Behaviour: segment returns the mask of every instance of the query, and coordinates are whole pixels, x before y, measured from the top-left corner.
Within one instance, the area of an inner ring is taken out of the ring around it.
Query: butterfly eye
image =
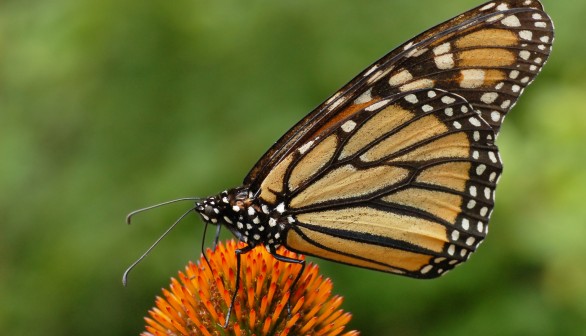
[[[248,191],[246,190],[242,190],[237,193],[235,198],[236,198],[237,201],[243,201],[247,199],[248,197]]]
[[[204,214],[208,216],[209,217],[213,216],[214,215],[213,208],[211,205],[206,205],[204,209]]]

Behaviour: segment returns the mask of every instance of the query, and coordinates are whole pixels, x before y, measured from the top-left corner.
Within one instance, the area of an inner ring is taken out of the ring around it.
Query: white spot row
[[[485,77],[485,71],[480,69],[467,69],[460,71],[462,78],[460,82],[460,87],[465,88],[471,89],[480,87],[484,83]]]
[[[366,103],[372,100],[372,96],[371,91],[372,93],[372,87],[370,88],[359,96],[359,97],[355,99],[353,103],[356,104],[361,104]]]
[[[487,19],[486,21],[490,23],[497,21],[504,17],[504,14],[500,14],[496,15]]]
[[[522,39],[531,41],[532,39],[533,33],[531,31],[527,30],[523,30],[519,32],[519,35]]]
[[[281,213],[281,214],[285,212],[285,204],[282,202],[275,208],[277,212]]]
[[[488,153],[489,158],[493,163],[497,163],[498,161],[496,157],[494,152],[490,151]]]
[[[481,126],[481,122],[476,118],[474,117],[472,117],[468,119],[471,125],[476,126],[474,127],[479,127]]]
[[[482,95],[480,99],[483,103],[488,104],[492,104],[498,97],[498,93],[494,92],[487,92]]]
[[[418,57],[422,55],[429,50],[426,48],[422,49],[414,48],[406,54],[406,57]]]
[[[344,96],[341,97],[335,101],[329,106],[328,106],[327,110],[333,110],[346,101],[347,98]]]
[[[485,171],[487,167],[485,166],[487,165],[481,164],[476,167],[476,174],[479,176],[483,175],[483,174]]]
[[[445,70],[454,68],[455,64],[455,63],[452,52],[448,54],[442,54],[444,55],[434,57],[434,61],[436,65],[437,68],[441,70]]]
[[[480,141],[480,133],[477,131],[476,130],[473,134],[473,138],[476,142]]]
[[[398,86],[407,82],[413,79],[413,75],[407,70],[403,70],[398,73],[390,77],[388,83],[392,86]]]
[[[352,120],[349,120],[345,122],[341,127],[344,132],[348,133],[355,129],[356,124],[357,123]]]
[[[536,22],[534,23],[535,27],[541,28],[545,28],[547,27],[547,23],[545,22]]]
[[[371,112],[376,110],[388,104],[389,102],[388,98],[387,100],[382,100],[375,103],[365,108],[365,110]]]
[[[404,98],[406,101],[412,104],[417,104],[419,102],[417,96],[413,94],[408,94],[410,95],[406,95]]]
[[[369,75],[375,70],[378,68],[378,65],[374,65],[366,72],[365,72],[363,76],[365,76],[365,77]]]
[[[456,101],[455,99],[451,97],[446,95],[447,96],[443,96],[441,99],[442,102],[449,105],[450,104],[454,103]]]
[[[488,233],[488,226],[485,226],[484,223],[485,222],[479,221],[478,222],[476,225],[476,231],[478,231],[480,233]],[[470,220],[467,218],[462,218],[462,223],[461,225],[465,232],[466,231],[470,230]],[[453,233],[452,235],[452,239],[454,237]],[[468,244],[471,245],[473,244]]]
[[[508,27],[520,27],[521,25],[521,23],[519,19],[514,15],[511,15],[506,17],[500,22],[504,25]]]
[[[394,68],[394,66],[392,66],[390,67],[385,69],[379,70],[372,75],[367,81],[368,84],[371,84],[377,81],[381,78],[385,76],[391,72]]]
[[[313,139],[302,146],[298,149],[300,154],[304,154],[312,146],[314,142]]]
[[[438,46],[433,49],[434,54],[437,56],[448,53],[451,49],[451,44],[448,42],[445,43]]]
[[[491,182],[495,182],[496,176],[497,176],[496,172],[492,172],[489,177],[489,181]]]

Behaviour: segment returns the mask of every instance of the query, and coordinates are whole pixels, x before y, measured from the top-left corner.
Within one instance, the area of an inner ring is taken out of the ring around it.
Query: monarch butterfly
[[[432,28],[401,45],[367,68],[284,134],[254,166],[244,180],[243,185],[197,201],[193,210],[201,215],[205,223],[225,227],[247,246],[237,251],[237,275],[240,270],[240,256],[262,244],[278,260],[305,265],[302,261],[287,258],[275,252],[282,245],[293,251],[356,266],[417,278],[432,278],[440,276],[469,258],[486,236],[493,207],[495,190],[502,168],[495,140],[504,118],[526,86],[534,80],[549,56],[554,36],[552,22],[538,0],[502,0],[488,2]],[[238,288],[238,280],[232,299],[233,304]]]

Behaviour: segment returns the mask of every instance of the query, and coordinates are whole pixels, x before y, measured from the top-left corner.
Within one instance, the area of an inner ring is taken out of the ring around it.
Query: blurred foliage
[[[238,184],[253,164],[278,137],[305,114],[370,63],[401,42],[431,26],[480,3],[476,1],[309,1],[270,1],[5,0],[0,3],[0,323],[6,335],[136,335],[143,327],[142,317],[153,304],[153,298],[177,270],[200,253],[202,226],[194,215],[176,228],[131,276],[129,288],[123,288],[119,279],[124,269],[189,205],[170,206],[139,216],[130,228],[124,224],[125,213],[142,206],[182,196],[205,196]],[[586,2],[544,1],[558,28],[551,61],[508,117],[498,142],[506,168],[499,188],[489,238],[468,264],[438,280],[423,282],[316,260],[335,283],[335,291],[346,297],[344,308],[354,313],[352,327],[371,335],[583,335],[586,318],[586,206],[586,113],[586,46],[582,35]]]

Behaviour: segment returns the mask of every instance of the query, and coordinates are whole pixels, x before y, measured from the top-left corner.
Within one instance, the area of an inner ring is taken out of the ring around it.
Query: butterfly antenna
[[[132,269],[146,257],[154,247],[156,247],[161,240],[178,224],[181,220],[191,212],[195,210],[195,208],[191,208],[183,214],[163,233],[138,259],[127,268],[123,275],[122,280],[123,285],[125,286],[127,285],[128,275]],[[163,203],[156,206],[164,205],[165,203]],[[171,202],[166,202],[167,204]],[[150,208],[145,208],[146,210]],[[179,200],[174,200],[177,201]]]
[[[137,214],[156,208],[170,204],[185,201],[194,201],[196,202],[204,200],[202,198],[188,197],[186,198],[181,198],[168,201],[157,204],[143,208],[133,211],[127,215],[126,220],[127,224],[131,224],[131,218]]]

